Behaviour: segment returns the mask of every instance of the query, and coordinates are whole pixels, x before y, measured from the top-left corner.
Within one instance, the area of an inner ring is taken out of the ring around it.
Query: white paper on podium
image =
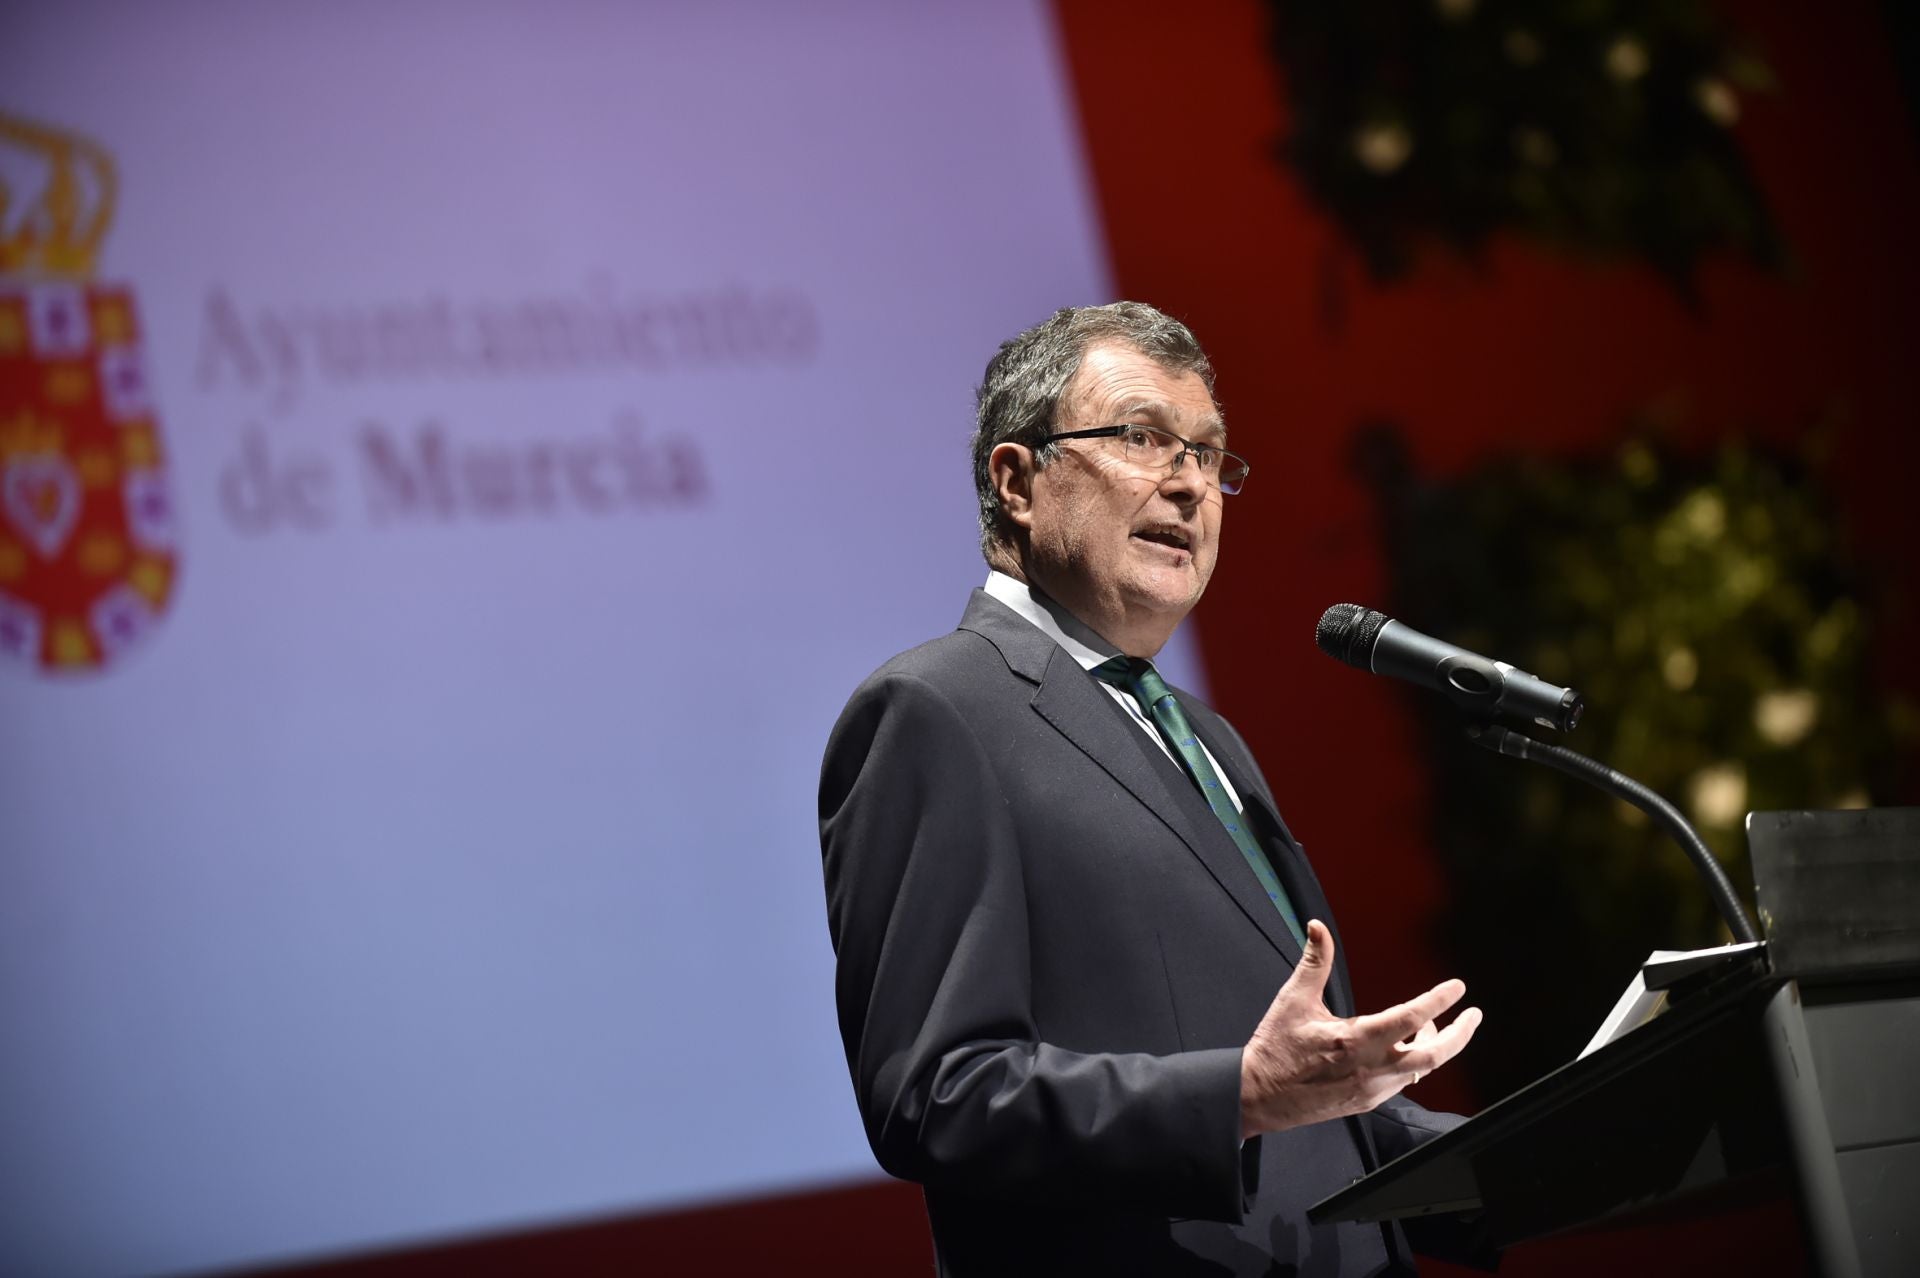
[[[1738,956],[1757,948],[1761,942],[1745,942],[1685,951],[1656,950],[1652,952],[1576,1060],[1583,1058],[1635,1028],[1646,1023],[1667,1009],[1667,988],[1682,978],[1734,960]]]

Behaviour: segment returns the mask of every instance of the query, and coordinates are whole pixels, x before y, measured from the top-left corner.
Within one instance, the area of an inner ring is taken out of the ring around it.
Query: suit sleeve
[[[936,687],[911,675],[879,675],[855,694],[829,741],[820,794],[821,834],[841,1031],[868,1139],[882,1168],[904,1179],[1029,1202],[1096,1204],[1223,1220],[1240,1219],[1239,1048],[1164,1055],[1073,1052],[1042,1041],[1031,1011],[1029,934],[1019,829],[987,744]]]
[[[1422,1255],[1477,1269],[1490,1271],[1498,1268],[1503,1253],[1488,1240],[1484,1211],[1459,1215],[1446,1214],[1408,1218],[1400,1222],[1411,1246]],[[1393,1097],[1364,1116],[1384,1165],[1421,1144],[1468,1121],[1463,1115],[1428,1110],[1402,1096]]]
[[[1452,1129],[1467,1121],[1463,1115],[1429,1110],[1397,1094],[1367,1113],[1365,1117],[1382,1163],[1392,1161],[1434,1137]]]

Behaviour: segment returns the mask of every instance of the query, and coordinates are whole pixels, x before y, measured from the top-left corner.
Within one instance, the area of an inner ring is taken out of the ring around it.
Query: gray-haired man
[[[981,387],[974,464],[989,577],[953,633],[892,659],[856,691],[831,736],[821,782],[820,817],[841,1026],[868,1138],[886,1170],[924,1184],[942,1273],[1369,1274],[1410,1271],[1413,1263],[1398,1227],[1308,1224],[1305,1207],[1457,1120],[1407,1102],[1398,1093],[1465,1047],[1480,1017],[1470,1008],[1441,1030],[1435,1023],[1464,993],[1456,980],[1382,1013],[1356,1017],[1322,893],[1244,742],[1225,720],[1160,680],[1150,661],[1203,593],[1217,560],[1224,503],[1248,477],[1212,393],[1212,367],[1186,327],[1146,305],[1066,309],[1002,346]]]

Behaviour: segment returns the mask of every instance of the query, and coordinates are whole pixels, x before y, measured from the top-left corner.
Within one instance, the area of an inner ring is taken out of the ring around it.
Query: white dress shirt
[[[987,593],[1023,617],[1063,648],[1086,671],[1124,654],[1043,593],[1008,575],[993,569],[984,586]],[[1145,710],[1127,690],[1101,681],[1100,685],[1127,711],[1129,717],[1186,773]],[[1237,812],[1243,806],[1227,774],[1203,742],[1201,748]]]

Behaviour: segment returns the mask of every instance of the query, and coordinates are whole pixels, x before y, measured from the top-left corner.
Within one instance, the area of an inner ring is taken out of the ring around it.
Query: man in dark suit
[[[883,1168],[923,1184],[942,1273],[1367,1274],[1412,1271],[1398,1227],[1309,1224],[1307,1206],[1459,1119],[1426,1111],[1398,1094],[1464,1047],[1480,1017],[1474,1008],[1437,1027],[1464,989],[1454,980],[1385,1012],[1357,1017],[1321,891],[1244,742],[1225,720],[1160,680],[1149,661],[1200,597],[1214,568],[1224,503],[1246,478],[1212,394],[1212,369],[1187,328],[1148,306],[1126,303],[1063,311],[1001,347],[981,387],[974,459],[989,577],[953,633],[892,659],[857,690],[831,735],[821,782],[820,819],[841,1028],[868,1137]]]

